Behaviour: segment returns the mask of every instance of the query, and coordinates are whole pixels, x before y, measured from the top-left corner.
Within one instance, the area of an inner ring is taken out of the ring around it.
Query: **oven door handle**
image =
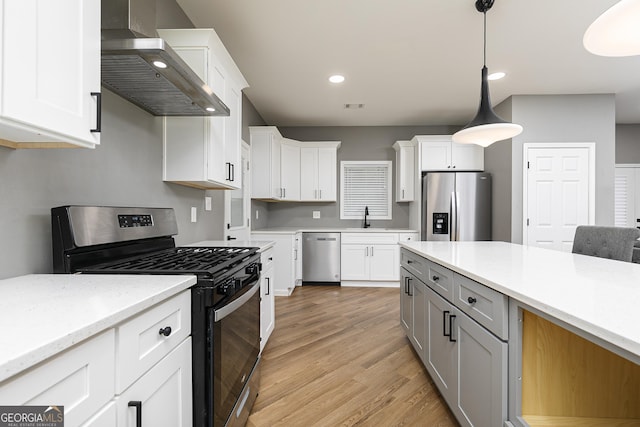
[[[256,284],[252,285],[252,288],[237,299],[219,309],[214,311],[214,321],[217,322],[232,313],[255,295],[259,288],[256,281]]]

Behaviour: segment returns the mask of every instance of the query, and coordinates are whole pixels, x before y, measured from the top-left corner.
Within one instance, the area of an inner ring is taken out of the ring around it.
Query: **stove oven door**
[[[209,327],[213,338],[209,352],[212,369],[209,385],[214,387],[209,397],[210,406],[208,412],[213,415],[213,420],[209,424],[215,427],[224,426],[230,415],[247,382],[258,359],[260,344],[260,304],[259,279],[250,286],[246,286],[240,294],[235,296],[233,300],[221,307],[209,310]]]

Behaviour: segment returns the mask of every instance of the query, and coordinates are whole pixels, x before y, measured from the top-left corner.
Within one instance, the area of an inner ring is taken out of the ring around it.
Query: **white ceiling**
[[[268,124],[279,126],[447,125],[464,125],[474,116],[478,106],[482,63],[482,14],[476,11],[472,0],[176,0],[197,27],[214,27],[250,85],[244,92]],[[616,122],[621,123],[640,123],[640,56],[621,58],[598,57],[587,52],[582,45],[583,34],[593,20],[618,0],[497,0],[487,15],[487,64],[489,72],[506,71],[507,78],[489,83],[493,105],[512,95],[551,94],[591,94],[614,93],[616,100]],[[327,79],[333,73],[345,74],[346,81],[340,85],[330,84]],[[344,109],[345,103],[364,103],[362,110]]]

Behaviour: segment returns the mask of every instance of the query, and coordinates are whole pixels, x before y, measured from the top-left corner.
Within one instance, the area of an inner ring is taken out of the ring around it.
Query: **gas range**
[[[177,234],[177,223],[173,209],[155,208],[82,206],[62,206],[51,210],[52,222],[53,264],[55,273],[96,274],[188,274],[197,276],[197,282],[191,290],[192,372],[197,373],[193,378],[193,426],[215,427],[244,425],[257,394],[259,382],[260,314],[260,256],[254,247],[176,247],[173,236]]]

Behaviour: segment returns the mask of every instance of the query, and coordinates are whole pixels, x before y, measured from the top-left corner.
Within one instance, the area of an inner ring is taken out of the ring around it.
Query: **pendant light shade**
[[[463,128],[452,136],[452,140],[457,143],[471,144],[475,144],[486,147],[497,141],[511,138],[520,134],[523,130],[522,126],[505,121],[496,114],[491,106],[488,83],[488,70],[486,66],[486,12],[491,8],[494,0],[477,0],[475,5],[477,10],[484,14],[484,63],[481,76],[481,86],[480,103],[478,111],[474,119]]]
[[[583,39],[583,44],[588,51],[596,55],[616,57],[627,56],[640,55],[640,0],[622,0],[606,11],[591,24],[585,33]]]

